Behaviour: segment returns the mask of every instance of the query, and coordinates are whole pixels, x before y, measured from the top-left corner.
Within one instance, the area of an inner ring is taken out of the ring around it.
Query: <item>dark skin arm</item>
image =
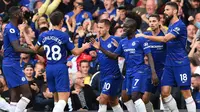
[[[117,60],[119,56],[118,54],[114,53],[111,52],[106,50],[100,46],[99,50],[100,50],[107,56],[112,59]]]
[[[28,48],[25,48],[21,46],[20,45],[18,40],[11,42],[11,44],[13,47],[15,51],[15,52],[26,53],[31,54],[35,54],[37,53],[33,50]]]
[[[158,85],[159,81],[155,70],[154,62],[152,56],[151,52],[150,54],[149,52],[147,55],[149,63],[151,69],[152,75],[152,82],[155,86]]]

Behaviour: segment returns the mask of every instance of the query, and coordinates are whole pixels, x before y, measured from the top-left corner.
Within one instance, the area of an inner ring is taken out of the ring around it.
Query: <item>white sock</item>
[[[132,100],[128,100],[130,101],[124,102],[124,104],[129,112],[136,112],[135,104],[134,104]]]
[[[145,103],[145,105],[147,112],[154,112],[153,104],[149,101],[146,105]]]
[[[70,96],[68,99],[68,107],[69,111],[73,111],[72,103],[71,98]]]
[[[25,97],[21,97],[21,98],[17,104],[15,111],[16,112],[23,112],[26,108],[26,107],[30,101],[29,99]]]
[[[10,102],[10,107],[9,112],[15,112],[16,106],[17,106],[17,102]]]
[[[66,101],[64,100],[59,100],[57,104],[54,106],[53,111],[54,112],[64,112],[64,109],[66,105]]]
[[[164,98],[164,102],[163,103],[167,105],[169,109],[173,112],[179,112],[177,106],[175,99],[171,96],[173,95],[169,95],[168,97]]]
[[[54,102],[54,106],[57,106],[55,105],[59,102]]]
[[[98,112],[106,112],[107,110],[107,105],[101,104],[99,104],[99,108]]]
[[[143,99],[139,99],[134,102],[135,106],[137,112],[146,112],[146,110],[144,102],[141,100]]]
[[[113,107],[112,106],[113,112],[123,112],[123,110],[120,105],[119,103],[118,105],[117,105]]]
[[[188,112],[196,112],[196,105],[192,97],[188,97],[190,98],[185,99],[186,103],[186,105]]]
[[[10,109],[10,104],[7,102],[6,102],[4,98],[0,97],[0,109],[4,110],[5,111],[9,111]]]

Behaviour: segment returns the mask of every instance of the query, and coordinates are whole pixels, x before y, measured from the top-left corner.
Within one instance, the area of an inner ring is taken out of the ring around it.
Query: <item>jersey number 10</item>
[[[54,45],[51,47],[47,46],[49,45],[44,45],[44,50],[46,50],[46,54],[47,60],[53,60],[57,61],[61,59],[62,55],[61,52],[60,54],[61,49],[58,45]],[[51,56],[50,54],[51,52]]]

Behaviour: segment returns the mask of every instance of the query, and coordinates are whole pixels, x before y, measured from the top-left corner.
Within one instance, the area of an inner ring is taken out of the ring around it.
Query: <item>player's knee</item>
[[[100,95],[99,102],[99,104],[107,104],[108,103],[108,99],[103,95]]]
[[[181,88],[181,92],[184,98],[185,99],[186,99],[192,96],[191,93],[190,89],[182,90]]]
[[[145,96],[143,97],[142,98],[143,102],[146,104],[151,100],[147,97]]]
[[[170,93],[166,91],[162,91],[161,94],[162,98],[165,98],[169,96],[170,94]]]
[[[23,94],[23,96],[29,99],[33,98],[32,97],[32,93],[30,92],[26,92],[28,93]]]
[[[162,98],[165,98],[169,96],[171,91],[170,92],[170,88],[168,87],[162,87],[161,94]]]
[[[131,99],[130,96],[127,95],[126,91],[122,91],[122,95],[121,95],[123,103],[124,102],[126,102],[130,100]]]
[[[141,98],[140,97],[139,93],[132,93],[131,99],[132,99],[134,103],[136,101]]]

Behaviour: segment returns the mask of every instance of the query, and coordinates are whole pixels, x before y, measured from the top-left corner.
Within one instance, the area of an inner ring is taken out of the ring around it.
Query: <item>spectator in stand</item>
[[[195,40],[193,44],[193,45],[190,46],[192,47],[188,55],[188,57],[193,57],[199,61],[200,61],[200,40],[195,38]]]
[[[27,63],[29,63],[33,65],[34,67],[37,62],[37,60],[31,58],[30,54],[22,53],[20,55],[20,64],[21,68],[24,68],[24,65]]]
[[[119,26],[117,27],[115,27],[114,34],[114,36],[121,37],[124,32],[123,31],[123,27]]]
[[[145,32],[149,26],[148,23],[149,25],[149,19],[148,21],[149,16],[150,16],[155,13],[156,13],[156,4],[155,0],[147,0],[146,5],[146,12],[148,13],[144,13],[146,14],[141,15],[142,21],[143,19],[141,26],[141,28],[139,28],[143,31],[141,32]]]
[[[84,84],[84,77],[81,72],[77,72],[76,74],[73,74],[73,80],[74,84],[71,89],[71,95],[70,93],[71,101],[72,101],[73,111],[82,111],[93,110],[97,110],[98,104],[96,98],[97,98],[91,87],[92,86],[90,86],[86,84]]]
[[[7,85],[4,77],[2,73],[1,72],[0,79],[1,84],[2,82],[1,93],[1,97],[4,98],[7,102],[11,102],[10,101],[9,89]]]
[[[34,74],[34,68],[32,64],[27,63],[27,64],[24,65],[24,70],[23,70],[25,74],[26,78],[28,81],[30,89],[32,94],[32,98],[28,106],[26,107],[28,108],[33,107],[33,106],[35,102],[35,97],[37,94],[37,92],[38,94],[40,90],[39,89],[37,85],[35,80],[34,79],[33,74],[34,76],[33,72]]]
[[[198,0],[189,0],[185,1],[185,3],[183,7],[183,11],[187,20],[189,18],[194,18],[196,14],[200,12],[200,6],[199,8],[200,4],[200,1]]]
[[[200,74],[200,61],[194,58],[195,57],[190,57],[190,61],[191,73],[194,74]]]
[[[114,3],[115,7],[122,7],[120,6],[126,7],[126,9],[131,11],[134,7],[133,5],[126,2],[126,0],[116,0],[115,5]]]
[[[95,12],[96,11],[100,11],[98,10],[104,9],[104,5],[102,1],[103,0],[84,0],[84,10],[89,12],[93,15]]]
[[[191,44],[194,43],[195,38],[196,40],[196,35],[197,29],[193,24],[189,24],[187,27],[187,44],[186,49],[188,53],[190,52],[191,48]],[[194,39],[194,40],[193,41],[193,39]]]
[[[194,76],[193,76],[191,81],[192,83],[192,87],[194,88],[192,92],[192,94],[196,104],[196,108],[199,109],[200,109],[200,74],[194,74]]]
[[[95,74],[99,69],[99,62],[97,58],[97,53],[96,49],[92,48],[88,50],[88,54],[92,57],[92,60],[90,62],[90,66],[89,73],[91,74]]]
[[[89,85],[92,75],[93,74],[89,74],[90,64],[89,65],[90,62],[86,60],[82,60],[81,62],[80,60],[80,71],[81,73],[84,77],[84,84],[85,84]]]
[[[80,26],[81,26],[85,19],[86,20],[87,18],[88,22],[90,20],[92,20],[92,16],[90,12],[84,11],[84,5],[83,0],[75,0],[73,4],[74,6],[74,7],[73,11],[70,12],[65,15],[65,21],[66,19],[66,18],[75,18],[76,22],[76,25],[75,30]],[[72,21],[71,20],[71,19],[68,20],[70,21],[71,21],[70,24],[71,24]]]
[[[47,88],[47,84],[43,84],[45,85],[42,85],[41,91],[35,96],[35,102],[33,108],[34,111],[52,111],[54,105],[53,94],[54,93],[50,92],[48,86]]]
[[[42,85],[46,83],[46,79],[45,76],[46,78],[45,67],[44,63],[40,62],[38,62],[35,64],[34,71],[34,79],[40,90],[42,87]]]
[[[134,8],[133,9],[132,11],[140,15],[142,15],[146,13],[146,4],[147,0],[141,0],[141,5]]]
[[[104,13],[108,13],[110,18],[114,18],[115,17],[117,12],[116,13],[116,9],[114,5],[115,1],[116,0],[104,0],[104,5],[105,9],[99,10],[98,10],[92,15],[95,17],[96,17]]]

